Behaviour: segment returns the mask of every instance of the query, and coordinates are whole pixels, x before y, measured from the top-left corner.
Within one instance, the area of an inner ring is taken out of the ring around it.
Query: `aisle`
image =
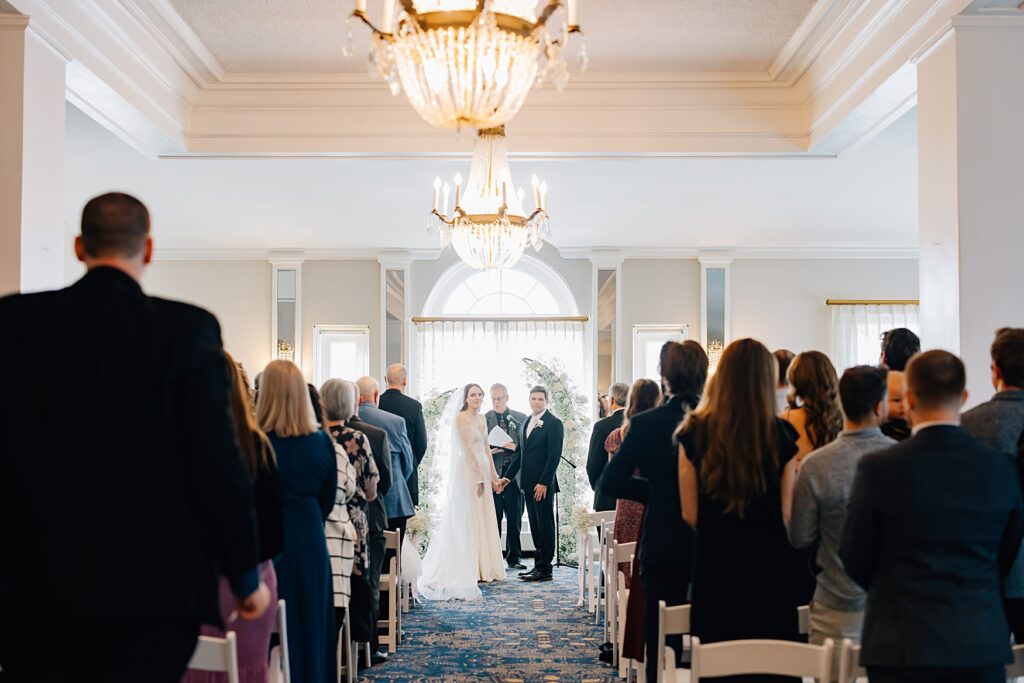
[[[388,663],[364,673],[363,681],[406,683],[412,681],[491,681],[495,683],[531,683],[535,682],[610,683],[614,680],[611,667],[598,662],[597,656],[602,630],[593,624],[593,617],[577,606],[577,572],[571,568],[555,568],[555,581],[530,585],[512,576],[503,583],[483,587],[484,600],[471,603],[422,603],[406,616],[404,641]]]

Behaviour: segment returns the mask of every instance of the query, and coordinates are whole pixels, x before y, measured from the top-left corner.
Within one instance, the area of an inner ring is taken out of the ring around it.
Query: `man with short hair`
[[[881,426],[882,433],[898,442],[907,440],[911,435],[911,428],[906,419],[906,413],[904,399],[906,385],[905,372],[890,370],[887,375],[888,405],[888,416]]]
[[[845,421],[843,430],[833,442],[810,453],[801,465],[794,492],[792,515],[788,525],[789,540],[795,548],[807,548],[817,542],[816,564],[823,570],[817,575],[817,586],[810,609],[810,643],[823,644],[828,637],[839,643],[846,637],[859,644],[865,608],[865,593],[845,572],[838,553],[849,498],[858,462],[864,455],[890,447],[897,442],[883,435],[879,427],[886,417],[886,369],[869,366],[847,368],[840,379],[839,390]]]
[[[598,491],[598,483],[610,457],[604,446],[609,435],[623,424],[625,407],[628,401],[629,387],[626,383],[614,383],[609,389],[608,396],[609,400],[610,414],[594,424],[588,450],[587,473],[592,489],[595,493],[594,508],[596,512],[615,510],[616,506],[616,499],[608,497]]]
[[[359,391],[359,416],[362,421],[378,427],[386,432],[391,450],[391,487],[383,498],[388,517],[388,529],[398,531],[403,537],[406,522],[415,512],[407,482],[413,470],[414,459],[405,420],[398,416],[380,409],[379,405],[380,395],[378,382],[372,377],[365,376],[358,379],[356,383]]]
[[[879,364],[891,371],[904,371],[909,360],[921,351],[920,339],[917,334],[906,328],[894,328],[883,333],[881,339],[881,350]]]
[[[508,389],[502,384],[493,384],[490,390],[493,409],[485,414],[488,434],[496,428],[502,429],[513,440],[500,447],[492,447],[491,451],[496,473],[505,486],[501,492],[493,491],[498,528],[500,533],[503,519],[506,519],[506,546],[505,559],[510,569],[526,569],[521,560],[521,522],[524,512],[525,502],[523,494],[519,486],[521,461],[521,427],[528,422],[525,414],[509,409],[508,404]]]
[[[531,416],[522,427],[520,481],[525,497],[531,534],[536,550],[534,569],[520,574],[520,578],[527,581],[552,581],[552,566],[557,540],[553,502],[554,493],[559,490],[556,475],[563,448],[564,430],[562,422],[547,410],[549,395],[547,388],[537,385],[530,390]]]
[[[145,295],[139,283],[153,255],[149,212],[139,199],[112,192],[90,200],[84,208],[74,251],[88,273],[66,289],[0,299],[0,337],[0,426],[0,659],[4,680],[50,682],[79,680],[177,682],[184,672],[197,642],[200,624],[222,622],[217,575],[227,576],[241,618],[258,619],[271,599],[257,572],[258,553],[251,487],[228,407],[231,387],[217,319],[202,308]]]
[[[1005,664],[1011,660],[1007,623],[1001,599],[1001,580],[1010,571],[1024,533],[1024,506],[1015,468],[1009,457],[966,433],[959,425],[959,410],[966,397],[964,364],[951,353],[935,350],[918,355],[907,364],[905,401],[913,435],[909,440],[860,459],[851,495],[839,555],[849,576],[868,592],[860,661],[873,683],[905,682],[1002,683]]]
[[[413,470],[408,480],[410,495],[414,506],[419,506],[418,468],[424,457],[427,449],[427,435],[421,403],[405,394],[408,383],[408,371],[402,364],[392,364],[386,371],[387,390],[380,395],[379,402],[380,409],[403,418],[405,422],[414,460]]]
[[[991,362],[992,384],[997,392],[990,401],[980,404],[962,416],[962,427],[969,433],[1009,456],[1017,466],[1019,475],[1024,451],[1024,328],[1003,328],[997,331],[991,349]],[[1020,553],[1004,585],[1004,605],[1015,640],[1018,644],[1024,644],[1024,553]]]

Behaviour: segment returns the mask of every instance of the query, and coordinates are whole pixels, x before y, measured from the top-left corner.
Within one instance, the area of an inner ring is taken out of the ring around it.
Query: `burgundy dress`
[[[626,499],[618,499],[616,503],[616,512],[613,531],[613,540],[622,543],[633,543],[638,541],[645,511],[645,504]],[[613,458],[619,449],[624,437],[621,428],[611,431],[605,443],[605,449]],[[631,586],[631,574],[628,563],[620,563],[619,568],[625,575],[627,589]]]

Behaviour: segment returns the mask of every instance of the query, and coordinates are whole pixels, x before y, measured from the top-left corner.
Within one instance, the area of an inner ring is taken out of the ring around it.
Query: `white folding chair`
[[[601,551],[600,530],[603,523],[614,523],[615,511],[603,511],[599,512],[589,513],[588,517],[595,526],[589,530],[585,538],[584,549],[580,556],[581,575],[588,602],[588,611],[595,614],[598,610],[598,584],[600,580]]]
[[[378,620],[378,628],[387,630],[380,640],[387,645],[389,653],[395,653],[400,642],[401,618],[398,594],[400,589],[399,560],[400,556],[399,537],[398,531],[385,531],[386,549],[395,551],[395,555],[391,558],[387,573],[382,573],[380,580],[380,591],[383,595],[386,591],[388,598],[388,610],[386,618]]]
[[[867,673],[865,669],[859,665],[860,645],[854,645],[850,639],[844,639],[841,644],[838,677],[838,683],[853,683],[854,681],[867,679]],[[1011,667],[1007,667],[1007,678],[1011,677],[1010,669]],[[1018,654],[1015,647],[1015,659]],[[1016,659],[1017,663],[1022,660]]]
[[[279,599],[277,606],[274,631],[279,634],[279,643],[272,648],[270,655],[270,664],[268,674],[270,683],[291,683],[286,610],[286,604],[284,599]]]
[[[619,571],[618,564],[627,562],[631,563],[636,550],[636,543],[619,543],[613,540],[610,547],[606,564],[606,574],[611,578],[607,583],[607,612],[613,650],[613,664],[620,667],[620,676],[624,678],[628,676],[628,667],[620,662],[620,654],[625,622],[625,611],[624,607],[628,594],[625,587],[625,576]]]
[[[777,640],[745,640],[729,641],[702,646],[698,637],[691,637],[690,683],[697,683],[703,678],[751,674],[794,676],[813,679],[817,683],[830,683],[834,641],[827,639],[824,645],[813,645]],[[665,669],[670,681],[683,680],[677,677],[674,653],[665,655]]]
[[[607,609],[609,575],[607,567],[607,560],[612,536],[614,532],[614,520],[607,522],[602,522],[599,528],[600,532],[599,551],[600,555],[597,582],[597,608],[595,612],[595,624],[600,623],[603,615],[603,629],[604,641],[608,642],[612,640],[609,629]],[[602,605],[605,610],[602,612]]]
[[[672,658],[674,667],[676,654],[673,649],[668,647],[666,643],[668,636],[681,635],[688,635],[690,631],[690,619],[691,605],[685,605],[668,607],[664,601],[659,601],[659,620],[657,673],[658,677],[657,683],[676,683],[675,679],[667,676],[665,662],[667,654]],[[680,670],[685,673],[688,678],[688,672]]]
[[[237,647],[236,634],[229,630],[223,638],[200,636],[196,648],[188,665],[189,669],[212,672],[226,672],[229,683],[239,683],[240,679],[237,656]]]
[[[1008,681],[1016,681],[1024,676],[1024,644],[1012,646],[1014,662],[1006,667],[1006,677]],[[856,647],[857,652],[859,656],[859,647]]]
[[[336,658],[338,670],[337,680],[341,680],[343,675],[347,683],[354,683],[355,679],[357,666],[354,659],[353,644],[351,633],[350,610],[346,608],[343,624],[338,637]]]
[[[810,609],[809,605],[797,606],[798,622],[798,633],[801,635],[806,635],[810,633]]]

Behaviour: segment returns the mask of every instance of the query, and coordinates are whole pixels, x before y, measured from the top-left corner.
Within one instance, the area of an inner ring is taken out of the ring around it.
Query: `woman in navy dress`
[[[317,425],[305,382],[298,367],[287,361],[271,361],[262,374],[257,409],[260,426],[267,433],[277,457],[283,501],[284,550],[275,560],[279,594],[286,602],[291,678],[299,683],[333,683],[336,679],[336,638],[330,565],[323,524],[334,505],[337,482],[337,473],[333,441]]]
[[[789,423],[775,416],[776,362],[768,350],[756,340],[744,339],[732,343],[723,354],[700,406],[687,417],[678,433],[680,494],[684,520],[697,530],[692,592],[692,633],[706,643],[753,638],[791,640],[798,639],[797,601],[790,578],[790,549],[783,521],[781,489],[795,474],[796,432]],[[715,681],[777,681],[777,676],[719,678]]]

